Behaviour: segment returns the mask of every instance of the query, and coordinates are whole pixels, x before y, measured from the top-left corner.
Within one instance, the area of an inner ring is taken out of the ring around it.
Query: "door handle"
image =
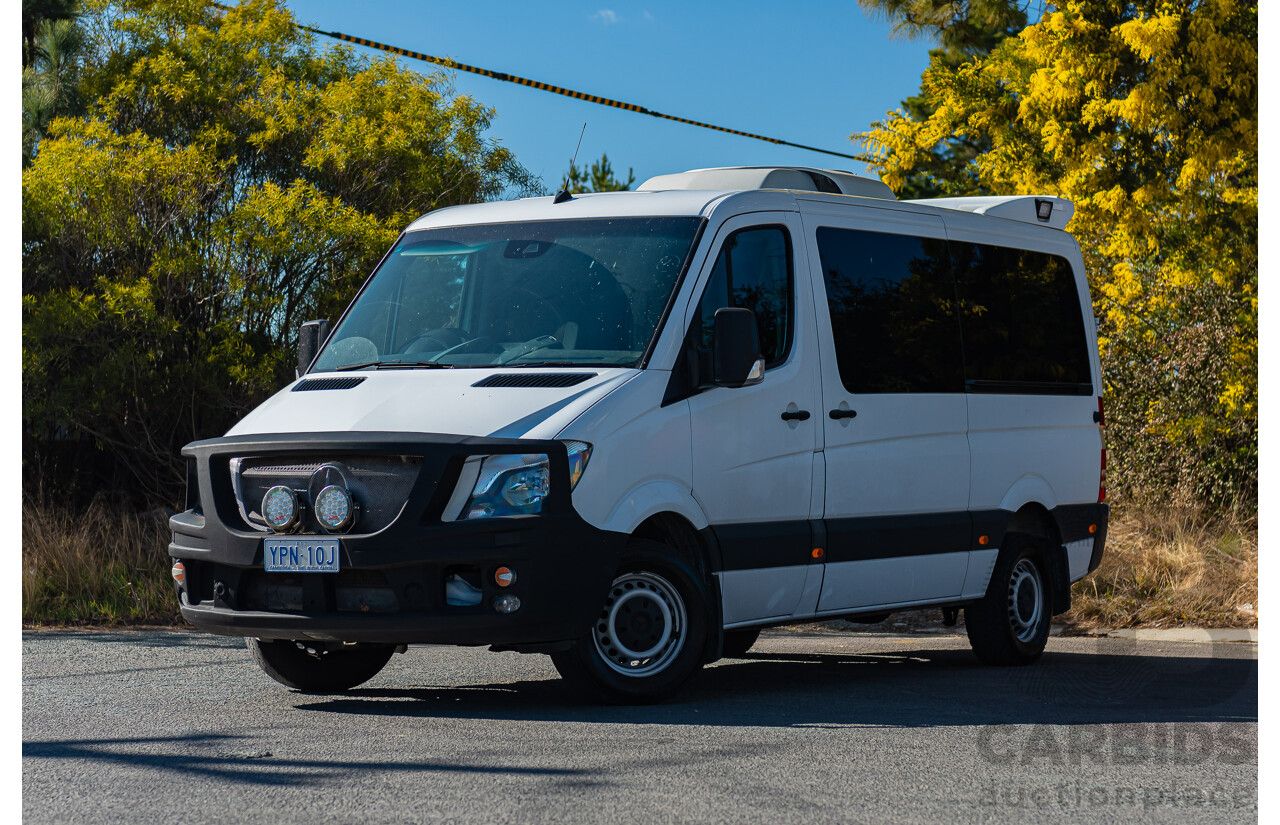
[[[810,412],[805,410],[800,410],[796,411],[782,412],[781,419],[785,421],[803,421],[808,420],[811,416]]]
[[[829,411],[829,417],[834,420],[838,420],[848,418],[855,418],[857,414],[856,410],[850,409],[833,409]]]

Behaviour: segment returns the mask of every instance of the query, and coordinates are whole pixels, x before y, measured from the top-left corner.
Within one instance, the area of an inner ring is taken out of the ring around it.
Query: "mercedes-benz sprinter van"
[[[899,201],[878,181],[818,168],[738,167],[659,175],[632,192],[557,196],[441,209],[407,227],[336,323],[310,322],[301,332],[298,378],[218,438],[188,444],[188,509],[172,518],[174,577],[183,617],[205,631],[246,637],[254,659],[275,680],[302,691],[343,691],[369,679],[408,643],[446,643],[550,654],[560,673],[627,700],[666,696],[706,662],[747,651],[762,627],[837,617],[873,622],[900,610],[936,605],[952,624],[960,608],[977,657],[992,664],[1030,664],[1045,648],[1051,616],[1068,609],[1071,583],[1098,567],[1106,534],[1101,379],[1090,297],[1078,245],[1065,229],[1074,209],[1065,199],[1038,196]]]

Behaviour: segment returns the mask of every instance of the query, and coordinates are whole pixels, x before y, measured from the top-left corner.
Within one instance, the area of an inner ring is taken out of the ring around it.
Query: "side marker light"
[[[822,559],[825,554],[824,548],[820,547],[816,547],[811,551],[812,558],[817,559]]]
[[[171,569],[171,574],[175,582],[180,584],[185,582],[185,565],[180,561],[174,563]]]
[[[505,566],[501,566],[495,571],[494,578],[498,586],[503,587],[508,587],[516,581],[516,575],[514,571]]]

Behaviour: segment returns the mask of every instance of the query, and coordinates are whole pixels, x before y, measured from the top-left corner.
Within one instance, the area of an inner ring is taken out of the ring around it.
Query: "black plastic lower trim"
[[[170,556],[187,561],[188,575],[181,612],[190,623],[210,632],[254,637],[407,643],[510,644],[551,643],[578,638],[589,630],[617,569],[627,537],[592,527],[571,507],[566,450],[562,442],[393,433],[327,433],[223,438],[193,443],[183,451],[197,463],[202,517],[187,512],[171,518]],[[376,533],[340,536],[340,573],[266,574],[263,562],[263,533],[245,524],[235,504],[227,463],[235,456],[278,455],[324,457],[382,452],[421,457],[420,470],[399,517]],[[497,453],[546,453],[551,463],[551,488],[541,514],[450,522],[440,518],[467,456]],[[478,604],[463,606],[446,603],[446,579],[462,570],[482,592]],[[498,614],[492,606],[494,596],[510,593],[523,602],[514,614]],[[498,566],[506,566],[517,572],[516,583],[501,589],[493,577]]]

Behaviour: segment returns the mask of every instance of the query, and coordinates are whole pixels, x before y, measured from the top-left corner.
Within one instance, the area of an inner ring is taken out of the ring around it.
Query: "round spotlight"
[[[331,532],[344,531],[350,527],[354,520],[355,512],[355,506],[349,493],[341,487],[330,485],[321,490],[315,499],[314,506],[316,519],[325,530]]]
[[[264,520],[270,528],[277,532],[284,532],[289,530],[298,522],[300,510],[297,498],[293,491],[287,486],[279,485],[271,488],[267,491],[262,500],[261,509]]]

